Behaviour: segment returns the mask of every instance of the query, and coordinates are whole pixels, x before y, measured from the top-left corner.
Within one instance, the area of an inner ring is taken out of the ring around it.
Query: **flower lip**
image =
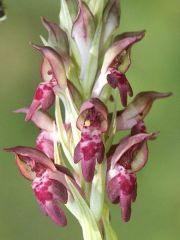
[[[135,201],[137,193],[137,189],[136,176],[134,173],[131,173],[122,166],[116,166],[116,170],[115,168],[116,174],[113,176],[109,176],[108,180],[107,181],[107,189],[109,200],[114,204],[120,203],[121,215],[122,219],[126,222],[130,220],[131,212],[131,203]],[[109,175],[112,170],[109,170],[108,175]]]
[[[99,113],[102,120],[101,121],[101,128],[102,132],[106,132],[108,128],[107,107],[106,109],[106,107],[103,102],[102,102],[97,98],[92,98],[89,100],[85,101],[81,107],[78,119],[77,120],[77,128],[81,131],[85,123],[86,118],[88,111],[94,108],[95,112]]]
[[[126,74],[124,74],[120,72],[115,69],[112,68],[107,76],[107,80],[111,87],[114,88],[118,88],[119,91],[122,104],[125,107],[127,104],[127,95],[131,96],[131,97],[133,96],[133,92],[131,87],[125,75]]]
[[[42,173],[39,177],[35,178],[33,182],[32,183],[32,187],[35,194],[36,199],[42,209],[46,215],[48,215],[54,222],[62,227],[66,225],[67,223],[66,217],[63,210],[62,211],[60,203],[66,204],[68,200],[68,194],[67,189],[63,182],[61,181],[63,178],[59,172],[60,178],[56,179],[51,179],[50,174],[53,171],[47,170]]]

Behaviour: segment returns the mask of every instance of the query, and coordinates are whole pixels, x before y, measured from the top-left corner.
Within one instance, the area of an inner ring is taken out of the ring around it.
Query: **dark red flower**
[[[65,226],[67,223],[66,217],[63,210],[60,208],[60,204],[66,204],[68,200],[68,187],[65,179],[65,175],[69,176],[73,182],[72,176],[69,172],[68,169],[64,170],[64,167],[58,166],[58,170],[53,163],[45,154],[38,150],[33,148],[27,147],[23,147],[19,146],[11,148],[5,150],[9,152],[13,152],[16,156],[16,162],[19,169],[22,175],[27,179],[32,181],[32,187],[35,194],[36,199],[44,213],[50,217],[55,223],[61,226]]]
[[[82,168],[82,172],[85,180],[89,182],[93,180],[96,162],[101,163],[104,158],[104,151],[105,153],[104,145],[102,139],[102,133],[106,131],[108,127],[107,118],[107,110],[104,104],[98,99],[94,98],[84,102],[81,108],[79,116],[77,122],[77,126],[81,131],[81,140],[77,145],[75,149],[74,156],[74,162],[77,163],[81,160]]]

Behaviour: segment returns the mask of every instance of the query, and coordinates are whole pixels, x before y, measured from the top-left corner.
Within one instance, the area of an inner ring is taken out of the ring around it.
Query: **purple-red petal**
[[[112,88],[118,88],[119,91],[122,104],[125,107],[127,104],[127,97],[128,95],[131,96],[133,95],[133,92],[131,87],[125,75],[117,70],[113,69],[111,69],[109,74],[107,76],[107,80],[109,84]]]
[[[96,160],[94,157],[93,159],[89,160],[88,161],[84,160],[81,161],[82,171],[84,178],[87,182],[91,182],[93,179],[95,170]]]
[[[66,218],[63,211],[62,210],[59,206],[59,202],[66,203],[67,203],[68,197],[67,189],[66,188],[62,183],[55,180],[50,179],[49,176],[48,171],[47,171],[43,173],[43,175],[39,178],[37,178],[33,181],[32,186],[33,189],[37,200],[44,212],[56,223],[61,226],[67,225],[66,224]]]
[[[135,201],[137,192],[137,187],[136,178],[135,174],[129,173],[124,167],[120,166],[116,166],[115,169],[111,169],[108,171],[107,186],[108,196],[111,202],[115,204],[118,203],[120,204],[121,212],[122,219],[126,222],[129,221],[131,214],[131,203]],[[115,175],[113,173],[114,171]]]
[[[66,226],[67,224],[67,220],[63,210],[58,206],[60,205],[56,205],[58,204],[50,201],[46,203],[45,210],[48,216],[57,224],[62,227]]]
[[[40,83],[37,88],[35,93],[34,96],[32,103],[30,106],[26,115],[26,121],[28,121],[32,119],[34,114],[35,114],[38,109],[39,111],[39,108],[43,108],[41,109],[44,110],[44,111],[48,109],[53,105],[55,98],[54,92],[53,90],[54,84],[53,82],[50,82],[46,83]]]

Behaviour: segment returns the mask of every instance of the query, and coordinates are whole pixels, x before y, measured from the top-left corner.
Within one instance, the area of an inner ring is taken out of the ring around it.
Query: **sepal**
[[[77,45],[78,49],[80,53],[81,59],[81,71],[80,78],[83,82],[86,71],[88,62],[88,60],[89,52],[94,34],[95,30],[94,20],[93,16],[88,7],[88,6],[79,0],[78,2],[79,10],[77,17],[73,24],[72,29],[72,37],[75,41]]]
[[[40,111],[36,111],[33,115],[31,119],[31,120],[36,126],[42,130],[43,130],[47,131],[52,132],[54,128],[54,121],[52,117],[46,112],[42,111],[38,110]],[[17,113],[23,113],[27,114],[28,110],[28,108],[20,108],[22,109],[18,109],[13,112]]]
[[[117,115],[117,131],[123,130],[130,129],[135,125],[137,124],[139,120],[143,120],[151,109],[152,105],[155,100],[165,98],[171,96],[171,92],[163,93],[152,91],[146,92],[141,92],[138,94],[136,96],[132,102],[122,111]]]
[[[66,58],[69,53],[69,48],[67,35],[66,34],[57,24],[49,22],[46,18],[42,17],[41,20],[44,26],[47,30],[49,35],[48,38],[48,45],[58,52],[62,57],[62,58]]]
[[[57,170],[56,169],[52,161],[50,161],[48,157],[43,153],[40,151],[36,149],[31,147],[17,146],[16,147],[8,148],[5,149],[5,151],[14,153],[20,160],[25,162],[32,170],[33,172],[34,166],[35,168],[37,164],[39,164],[53,171]]]
[[[148,153],[147,146],[146,144],[148,139],[153,139],[156,134],[157,136],[157,133],[149,133],[151,134],[145,133],[138,133],[138,134],[131,136],[126,137],[121,140],[116,148],[115,152],[112,155],[111,160],[111,164],[114,168],[116,164],[119,164],[123,166],[131,172],[136,172],[140,170],[144,166],[147,161],[148,157]]]
[[[51,67],[51,74],[53,78],[53,80],[54,78],[61,89],[65,89],[67,86],[67,81],[64,64],[62,58],[55,50],[50,47],[44,47],[33,44],[32,46],[36,49],[41,52],[44,58],[46,58],[48,62]]]

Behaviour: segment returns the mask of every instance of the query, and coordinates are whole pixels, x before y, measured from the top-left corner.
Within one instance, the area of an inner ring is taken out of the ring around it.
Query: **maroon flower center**
[[[135,135],[139,133],[146,133],[147,131],[146,132],[146,127],[143,120],[141,120],[134,126],[133,127],[131,130],[131,136]]]
[[[127,97],[128,95],[131,96],[133,95],[133,92],[131,87],[124,73],[119,72],[119,71],[114,68],[110,68],[109,70],[110,72],[107,76],[107,81],[112,88],[118,88],[119,91],[122,104],[125,107],[127,104]]]
[[[126,75],[120,72],[116,71],[114,72],[113,72],[107,75],[107,80],[110,85],[112,88],[117,88],[115,87],[119,88],[122,86],[120,85],[126,84],[127,80],[126,76],[124,76]]]
[[[36,173],[36,177],[41,177],[46,170],[46,169],[42,164],[38,163],[36,163],[35,166],[33,166],[32,170]]]
[[[119,66],[121,62],[121,57],[119,55],[116,57],[115,58],[111,64],[110,67],[113,68],[118,69]]]
[[[100,127],[102,121],[102,117],[100,113],[96,111],[96,110],[94,107],[90,109],[87,112],[86,117],[84,123],[84,127],[87,128],[91,126],[93,126],[97,128],[101,128]]]

